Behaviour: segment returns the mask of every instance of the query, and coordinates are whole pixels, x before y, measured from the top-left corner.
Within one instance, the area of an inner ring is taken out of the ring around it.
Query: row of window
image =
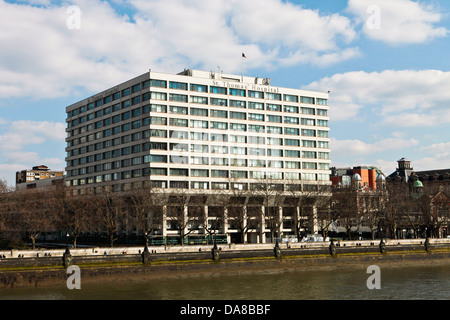
[[[213,86],[209,87],[205,85],[194,84],[190,84],[190,91],[195,92],[210,93],[244,97],[248,97],[264,99],[308,104],[327,105],[328,103],[327,99],[316,98],[311,97],[276,93],[229,88]],[[120,91],[118,91],[101,99],[89,103],[69,112],[68,117],[89,111],[130,95],[152,87],[161,88],[167,88],[167,81],[161,80],[148,80]],[[169,88],[187,91],[189,86],[187,83],[177,82],[173,82],[169,81]],[[168,98],[172,101],[180,101],[187,102],[187,95],[182,95],[172,94],[171,98]],[[204,99],[207,97],[198,96],[192,98],[192,103],[196,103],[207,104]],[[156,91],[154,99],[162,100],[167,100],[167,95],[165,99],[163,99]]]
[[[188,107],[178,106],[169,106],[158,104],[152,104],[136,108],[130,111],[126,111],[120,115],[116,115],[111,118],[117,121],[124,120],[153,112],[188,115]],[[231,111],[221,110],[212,110],[205,108],[200,108],[190,107],[190,115],[212,117],[236,119],[264,121],[264,114],[251,113]],[[327,116],[328,112],[324,109],[320,109],[272,104],[266,104],[265,110],[263,103],[256,103],[248,102],[248,109],[274,111],[290,113],[299,113],[309,115]],[[69,127],[88,122],[121,110],[125,110],[129,107],[140,102],[140,100],[133,103],[128,100],[123,102],[91,113],[80,117],[67,122]],[[273,117],[274,120],[268,120],[274,122],[281,122],[281,116],[273,115],[266,115],[266,117]],[[242,103],[232,106],[246,108],[246,102],[242,100]],[[291,117],[297,120],[297,122],[284,122],[298,124],[298,117]],[[74,112],[72,111],[67,113],[69,119]]]

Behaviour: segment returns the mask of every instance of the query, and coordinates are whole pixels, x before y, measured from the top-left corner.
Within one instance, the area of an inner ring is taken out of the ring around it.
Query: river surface
[[[81,283],[81,289],[69,290],[65,284],[49,286],[22,288],[0,288],[0,300],[95,300],[278,300],[358,300],[362,299],[391,300],[450,300],[450,265],[443,264],[434,266],[382,266],[379,270],[380,289],[369,289],[367,284],[368,278],[375,275],[363,268],[346,268],[314,270],[297,270],[286,272],[261,275],[217,275],[213,277],[202,277],[173,279],[145,280],[134,279],[125,281],[89,282]]]

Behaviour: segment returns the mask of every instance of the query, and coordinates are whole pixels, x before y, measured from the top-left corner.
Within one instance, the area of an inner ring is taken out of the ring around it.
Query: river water
[[[380,266],[379,281],[381,289],[369,289],[367,285],[368,279],[373,274],[367,272],[366,267],[360,268],[345,267],[316,270],[297,270],[286,272],[261,275],[217,275],[213,277],[204,277],[151,280],[109,281],[102,283],[93,282],[81,283],[81,290],[69,290],[65,283],[60,285],[24,288],[0,288],[0,299],[15,300],[122,300],[362,300],[394,300],[398,299],[407,300],[446,300],[450,299],[450,264],[445,264],[426,266]]]

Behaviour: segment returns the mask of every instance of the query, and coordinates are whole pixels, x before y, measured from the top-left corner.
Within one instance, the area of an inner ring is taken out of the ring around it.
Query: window
[[[327,110],[323,109],[317,109],[317,115],[322,116],[327,116]]]
[[[300,179],[300,175],[299,173],[291,172],[286,172],[285,175],[285,179],[294,180],[298,180]]]
[[[188,169],[180,169],[176,168],[178,169],[170,169],[170,175],[173,176],[189,176],[189,174]]]
[[[246,120],[246,113],[242,112],[234,112],[230,111],[229,115],[231,120],[232,119]]]
[[[277,149],[267,149],[267,155],[270,156],[279,157],[283,157],[283,150]]]
[[[190,149],[192,153],[193,152],[204,153],[208,153],[209,151],[209,146],[207,145],[200,145],[192,144]]]
[[[285,168],[294,169],[300,169],[300,162],[294,161],[286,161],[285,164]]]
[[[160,163],[167,163],[167,156],[165,155],[145,155],[143,161],[145,163],[153,163],[151,162]]]
[[[316,181],[317,179],[317,174],[313,173],[304,173],[302,174],[303,180]]]
[[[159,117],[150,117],[150,124],[155,125],[167,125],[167,118]]]
[[[304,114],[311,115],[315,115],[315,109],[313,108],[301,107],[301,113]]]
[[[188,103],[188,97],[187,95],[175,94],[169,94],[169,101],[184,102]]]
[[[247,141],[247,137],[246,136],[236,135],[230,135],[230,141],[233,142],[240,143],[244,143],[244,145]]]
[[[156,100],[167,100],[167,95],[166,93],[156,92],[151,92],[151,99]]]
[[[248,96],[251,97],[255,98],[259,98],[263,99],[264,97],[264,92],[256,91],[251,91],[249,89],[248,93]]]
[[[317,122],[317,126],[328,127],[328,120],[322,120],[318,119]]]
[[[194,120],[190,120],[190,127],[193,128],[208,128],[208,121]]]
[[[210,88],[210,93],[221,94],[225,94],[226,96],[227,92],[227,88],[222,87],[218,87],[212,86]]]
[[[298,102],[298,96],[294,95],[292,95],[285,94],[283,95],[283,99],[284,101],[293,102]]]
[[[228,111],[216,110],[210,110],[210,113],[211,117],[227,118],[228,117],[227,112]]]
[[[248,173],[247,171],[243,171],[231,170],[230,173],[231,178],[248,178]]]
[[[191,132],[191,140],[195,140],[208,141],[208,133],[195,132]]]
[[[316,100],[312,97],[301,96],[300,102],[302,103],[313,104],[314,104],[314,100]]]
[[[229,106],[232,107],[242,108],[246,108],[246,103],[245,101],[231,100],[230,99],[230,103]]]
[[[228,175],[228,170],[211,170],[211,177],[222,178],[228,178],[229,174]]]
[[[264,133],[265,129],[265,126],[259,125],[248,125],[248,131],[251,132]]]
[[[191,188],[194,189],[209,189],[209,183],[207,182],[202,182],[192,181],[191,184]]]
[[[226,158],[213,158],[215,157],[211,158],[211,165],[226,166],[228,166],[228,159]]]
[[[210,126],[211,129],[215,129],[226,130],[228,129],[228,123],[222,122],[217,122],[211,121]]]
[[[210,98],[210,104],[212,105],[223,106],[227,106],[227,100],[225,99],[214,98]]]
[[[249,109],[264,110],[264,104],[262,103],[252,102],[248,102],[248,107]]]
[[[206,85],[192,84],[190,85],[190,89],[191,91],[202,92],[207,92],[208,90]]]
[[[146,138],[152,137],[156,137],[167,138],[167,132],[166,130],[162,130],[152,129],[149,131],[145,131],[144,136]],[[150,134],[145,134],[148,132]]]
[[[240,96],[245,97],[246,95],[246,90],[239,89],[235,89],[231,88],[229,90],[229,94],[235,96]]]
[[[180,114],[187,115],[188,111],[188,108],[186,107],[174,106],[170,106],[169,111],[174,114]]]
[[[169,83],[169,87],[170,89],[187,90],[187,83],[175,82],[170,81]]]
[[[284,119],[284,123],[289,124],[299,124],[299,118],[297,117],[291,117],[285,116]]]
[[[304,136],[309,136],[314,137],[316,136],[316,132],[315,130],[307,129],[302,129],[301,131],[301,135]]]
[[[267,144],[270,145],[283,145],[283,140],[282,138],[268,137],[267,140]]]
[[[319,152],[318,154],[318,158],[321,159],[329,159],[329,153],[327,152]]]
[[[246,155],[247,153],[247,148],[243,147],[230,147],[230,153],[233,154]]]
[[[230,165],[233,166],[242,167],[246,167],[247,165],[247,160],[245,159],[231,159],[231,161]]]
[[[314,159],[317,158],[317,153],[313,151],[302,151],[302,158],[310,158]]]
[[[326,141],[318,141],[318,147],[321,148],[329,148],[329,143]]]
[[[226,146],[215,146],[215,145],[210,147],[211,153],[226,154],[228,153],[228,147]]]
[[[302,147],[306,147],[315,148],[316,146],[316,141],[308,140],[302,140]]]
[[[191,177],[209,177],[209,170],[205,169],[191,169]]]
[[[265,137],[257,136],[249,136],[248,139],[248,143],[253,144],[265,144]]]
[[[246,126],[247,125],[243,124],[230,123],[230,130],[239,131],[245,132],[246,130]]]
[[[222,142],[227,142],[228,140],[228,135],[226,134],[217,134],[211,133],[210,136],[211,141]]]
[[[208,104],[208,98],[206,97],[194,96],[190,96],[190,101],[191,103],[202,104]]]
[[[211,182],[211,189],[216,190],[228,190],[229,186],[228,187],[228,183],[224,182]]]
[[[167,82],[163,80],[159,80],[151,79],[150,82],[150,86],[153,87],[167,88]]]
[[[267,126],[267,133],[278,134],[282,134],[282,129],[281,127]]]
[[[249,159],[249,161],[248,166],[251,167],[266,167],[266,163],[265,160],[255,159]]]
[[[188,127],[188,121],[187,119],[183,119],[171,118],[169,120],[169,125],[171,126]]]
[[[317,98],[316,101],[318,105],[324,105],[324,106],[328,105],[328,101],[327,99]]]
[[[299,129],[297,128],[283,128],[286,130],[284,130],[286,135],[299,135]]]
[[[266,99],[273,100],[277,100],[281,101],[281,94],[276,93],[272,93],[268,92],[267,94],[266,92]]]
[[[264,114],[260,114],[250,113],[248,115],[248,120],[259,121],[264,121],[265,119]]]
[[[298,146],[296,147],[300,146],[300,140],[298,139],[285,139],[285,145],[288,146]]]
[[[266,110],[269,111],[281,111],[282,109],[281,110],[281,105],[273,104],[266,104]]]
[[[305,169],[312,169],[316,170],[317,168],[317,163],[311,162],[303,162],[302,164],[302,168]]]
[[[301,119],[301,124],[304,125],[315,126],[315,121],[314,119],[302,118]]]
[[[297,113],[299,112],[299,108],[295,106],[284,106],[284,112],[293,113]]]
[[[189,150],[189,146],[188,144],[176,143],[170,143],[170,150],[182,152],[187,152]]]
[[[300,156],[300,151],[294,150],[285,150],[285,156],[288,157],[292,157],[299,158]]]
[[[208,114],[208,109],[192,108],[190,108],[190,115],[202,116],[206,116],[207,118]]]
[[[191,162],[189,163],[196,165],[208,165],[209,163],[209,158],[205,157],[199,157],[191,156]]]
[[[167,111],[167,106],[165,105],[151,104],[151,105],[143,107],[143,113],[153,112],[166,113]]]
[[[249,148],[248,151],[249,155],[252,155],[265,156],[266,152],[266,150],[262,148]]]
[[[322,137],[327,138],[328,136],[328,131],[326,131],[318,130],[317,133],[318,137]]]

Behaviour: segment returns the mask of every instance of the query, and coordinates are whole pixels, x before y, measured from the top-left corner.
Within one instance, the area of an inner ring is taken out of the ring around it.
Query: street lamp
[[[381,226],[380,229],[380,242],[379,247],[381,255],[382,254],[384,254],[386,250],[385,244],[383,240],[383,230]]]

